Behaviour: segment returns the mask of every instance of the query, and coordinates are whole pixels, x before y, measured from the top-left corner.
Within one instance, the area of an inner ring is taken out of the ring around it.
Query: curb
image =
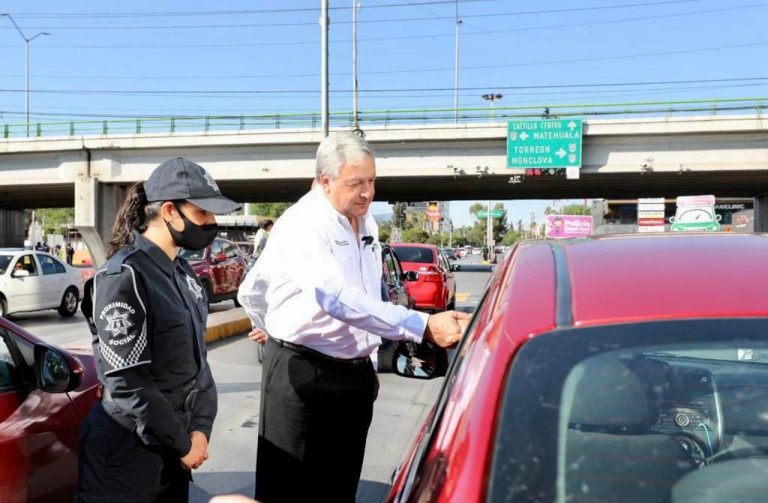
[[[248,316],[234,320],[226,321],[222,323],[207,327],[206,335],[204,339],[206,343],[210,343],[219,340],[251,331],[251,323]]]

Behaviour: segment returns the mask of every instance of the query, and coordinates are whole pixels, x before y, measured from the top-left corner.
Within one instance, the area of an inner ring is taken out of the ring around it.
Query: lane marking
[[[460,302],[466,302],[469,298],[471,295],[471,293],[463,292],[459,293],[458,291],[455,295],[456,300]]]

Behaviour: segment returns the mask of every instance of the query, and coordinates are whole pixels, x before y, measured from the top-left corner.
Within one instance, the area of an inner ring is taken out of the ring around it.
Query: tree
[[[293,203],[284,202],[282,203],[251,203],[251,212],[252,214],[264,217],[269,217],[275,219],[281,216]]]
[[[35,217],[43,230],[44,234],[58,233],[59,234],[66,235],[66,227],[74,225],[74,208],[46,208],[35,210]]]
[[[396,202],[393,206],[393,214],[392,221],[393,227],[401,228],[402,229],[405,227],[407,215],[406,209],[407,207],[406,203],[402,202]]]
[[[591,215],[591,207],[580,204],[572,204],[563,207],[560,214],[567,215]]]
[[[391,234],[392,226],[390,222],[385,222],[379,225],[379,241],[383,243],[389,242]]]
[[[403,230],[403,241],[407,243],[425,243],[429,237],[428,233],[420,228],[411,227]]]
[[[521,234],[515,231],[511,230],[505,234],[501,240],[501,244],[505,246],[509,246],[513,244],[517,241],[521,239]]]

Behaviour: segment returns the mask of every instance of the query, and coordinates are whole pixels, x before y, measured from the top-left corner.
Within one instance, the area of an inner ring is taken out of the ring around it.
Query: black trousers
[[[293,502],[354,502],[363,462],[367,435],[372,417],[376,376],[369,358],[357,363],[340,362],[314,353],[309,350],[300,351],[279,345],[274,339],[268,339],[263,366],[261,404],[257,457],[255,498],[263,503]]]
[[[144,445],[136,433],[123,427],[106,414],[99,401],[94,406],[81,427],[78,464],[79,468],[78,489],[74,499],[75,503],[150,503],[155,502],[184,503],[188,502],[190,472],[183,468],[179,457],[173,453]]]

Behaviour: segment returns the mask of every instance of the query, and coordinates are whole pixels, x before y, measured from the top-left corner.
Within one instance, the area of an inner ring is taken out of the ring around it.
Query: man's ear
[[[320,178],[320,184],[322,187],[325,193],[328,193],[330,189],[330,178],[327,174],[322,174]]]

